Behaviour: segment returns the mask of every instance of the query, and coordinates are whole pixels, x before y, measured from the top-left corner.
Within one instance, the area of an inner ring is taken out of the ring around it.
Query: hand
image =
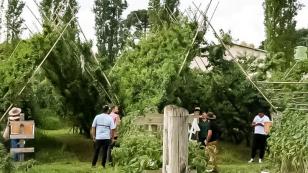
[[[256,126],[265,126],[261,123],[257,123]]]
[[[207,145],[207,140],[204,140],[204,144]]]
[[[96,140],[95,137],[92,138],[93,142],[97,141]]]

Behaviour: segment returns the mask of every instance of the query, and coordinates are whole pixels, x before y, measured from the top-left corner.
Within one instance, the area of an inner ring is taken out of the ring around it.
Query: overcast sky
[[[222,29],[226,31],[230,30],[233,37],[239,40],[239,42],[244,41],[248,43],[252,43],[258,46],[265,37],[263,20],[264,22],[264,16],[262,4],[263,0],[217,0],[213,0],[209,14],[212,14],[215,6],[219,1],[219,5],[212,21],[212,23],[216,30]],[[94,0],[78,0],[80,7],[78,15],[78,18],[82,28],[88,38],[95,41],[95,36],[94,23],[95,25],[93,10]],[[307,6],[301,10],[296,18],[297,22],[297,28],[308,28],[308,0],[298,0]],[[130,11],[147,8],[148,4],[148,0],[127,0],[128,4],[128,8],[124,13],[125,17]],[[40,26],[27,7],[26,7],[23,13],[23,16],[26,21],[26,23],[32,31],[36,31],[40,30]],[[198,5],[202,2],[201,8],[205,9],[209,0],[181,0],[180,9],[183,11],[191,6],[194,7],[192,2]],[[32,0],[25,0],[27,6],[39,17],[38,9]],[[22,35],[27,36],[30,35],[29,31],[25,31]]]

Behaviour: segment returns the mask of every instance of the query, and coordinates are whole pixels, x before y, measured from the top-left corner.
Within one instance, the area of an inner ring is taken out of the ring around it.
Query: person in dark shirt
[[[206,150],[208,153],[210,158],[209,161],[213,166],[213,168],[205,171],[208,172],[216,173],[218,172],[217,167],[217,160],[218,148],[217,150],[218,141],[220,137],[220,130],[217,124],[216,123],[216,114],[215,116],[212,112],[208,112],[207,115],[207,119],[209,120],[208,129],[208,133],[205,141],[204,141],[206,146]]]
[[[198,133],[198,138],[199,144],[200,142],[202,146],[206,146],[204,141],[205,141],[207,136],[208,130],[208,126],[209,122],[206,117],[207,117],[207,116],[206,112],[203,112],[202,114],[199,122],[198,125],[200,129],[200,131]]]

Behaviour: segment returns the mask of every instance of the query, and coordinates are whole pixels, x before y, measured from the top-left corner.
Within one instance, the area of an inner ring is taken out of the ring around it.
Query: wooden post
[[[19,148],[24,148],[25,142],[25,140],[24,139],[20,139],[19,142]],[[24,153],[19,153],[19,161],[24,161]],[[25,119],[25,117],[23,113],[21,113],[20,116],[20,121],[24,121]]]
[[[187,123],[188,117],[188,111],[183,108],[178,107],[173,105],[165,106],[164,113],[164,121],[163,144],[163,168],[162,173],[186,173],[188,166],[188,121]]]

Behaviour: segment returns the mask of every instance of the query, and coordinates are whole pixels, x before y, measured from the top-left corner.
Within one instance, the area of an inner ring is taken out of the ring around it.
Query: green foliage
[[[194,29],[183,20],[182,24],[174,24],[169,27],[165,27],[158,32],[149,34],[146,39],[141,39],[140,43],[134,49],[128,50],[122,54],[117,63],[117,65],[113,70],[112,76],[116,92],[118,93],[122,104],[123,104],[127,112],[139,110],[143,110],[147,107],[163,105],[167,103],[174,103],[175,99],[168,96],[169,92],[170,94],[180,85],[178,80],[177,73],[184,59],[185,54],[190,45],[193,35]],[[193,55],[190,55],[189,59],[191,59]],[[186,65],[184,69],[188,69]]]
[[[120,141],[120,148],[114,148],[112,153],[114,161],[117,165],[122,166],[124,171],[128,173],[140,173],[144,170],[155,170],[161,168],[162,164],[162,144],[161,139],[154,135],[150,133],[135,130],[125,134],[125,138]]]
[[[131,42],[135,42],[134,41],[134,39],[140,39],[144,34],[145,36],[149,27],[149,19],[148,10],[143,9],[143,10],[132,11],[123,22],[124,22],[125,26],[130,32],[131,36],[132,34],[132,38]],[[128,44],[130,40],[128,38],[127,40]],[[131,43],[133,44],[135,43]]]
[[[0,52],[0,58],[2,61],[0,64],[0,79],[2,83],[0,87],[0,99],[1,103],[0,106],[2,110],[6,109],[11,102],[16,104],[23,100],[25,95],[18,95],[19,92],[30,77],[36,66],[36,62],[39,58],[38,53],[33,51],[33,46],[36,42],[37,36],[35,36],[29,40],[25,40],[20,43],[16,51],[12,54],[14,48],[12,44],[2,44],[3,48],[4,46],[3,52]]]
[[[40,109],[37,113],[36,111],[37,117],[35,120],[36,120],[36,124],[38,124],[38,127],[42,129],[49,130],[57,130],[66,126],[66,124],[60,119],[59,115],[55,114],[57,113],[53,111],[55,110],[47,109]]]
[[[25,3],[21,0],[12,0],[8,1],[8,7],[5,16],[6,21],[6,25],[7,31],[6,29],[7,35],[7,41],[16,41],[19,37],[22,31],[22,25],[24,21],[21,17],[22,12],[25,5]]]
[[[149,20],[151,27],[152,30],[156,30],[158,27],[162,25],[162,22],[160,18],[160,11],[161,9],[160,0],[150,0],[149,3],[149,10],[148,8],[149,14]]]
[[[270,54],[272,57],[276,53],[281,53],[281,57],[279,59],[283,60],[282,67],[285,69],[289,67],[293,57],[293,50],[296,45],[296,31],[295,29],[296,25],[295,16],[297,15],[297,11],[301,8],[301,4],[296,0],[266,0],[264,3],[265,15],[266,39],[265,44],[265,48]]]
[[[308,122],[307,113],[302,112],[298,111],[285,111],[282,116],[278,123],[274,125],[273,131],[272,131],[268,142],[270,146],[271,152],[270,156],[273,162],[277,164],[280,172],[283,173],[288,173],[293,171],[296,172],[303,172],[307,171],[308,165],[308,144],[307,146],[308,140],[308,131],[307,124]]]
[[[150,0],[149,3],[149,10],[148,8],[149,14],[149,19],[151,27],[151,30],[156,31],[157,29],[161,29],[164,25],[168,25],[172,23],[174,20],[178,20],[180,15],[179,9],[178,8],[180,0],[166,0],[161,3],[160,0]]]
[[[296,45],[299,46],[308,46],[308,29],[302,28],[304,29],[300,29],[296,31],[296,38],[297,40],[296,43],[297,41]]]
[[[127,6],[126,1],[118,0],[95,0],[94,12],[95,14],[95,27],[97,40],[97,44],[98,50],[100,55],[108,59],[107,63],[112,66],[114,64],[115,60],[119,53],[122,49],[124,45],[124,41],[123,28],[123,23],[121,17],[123,11]]]
[[[201,148],[200,144],[195,141],[190,141],[189,146],[189,157],[188,157],[190,169],[198,170],[196,171],[199,173],[204,172],[205,169],[206,171],[207,165],[208,157],[203,146]]]
[[[0,171],[4,173],[9,173],[13,172],[14,167],[12,163],[10,155],[7,153],[5,148],[1,142],[0,145]]]

